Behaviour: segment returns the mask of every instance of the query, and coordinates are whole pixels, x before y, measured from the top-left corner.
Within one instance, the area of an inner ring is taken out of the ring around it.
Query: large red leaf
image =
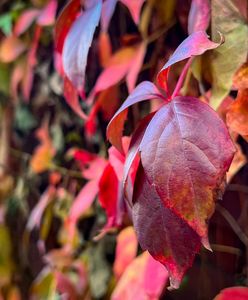
[[[175,51],[168,61],[163,67],[158,74],[157,79],[159,85],[167,91],[168,91],[167,82],[167,80],[169,69],[172,65],[178,62],[191,57],[203,54],[205,51],[216,48],[220,45],[219,43],[215,43],[209,40],[207,35],[205,31],[198,31],[193,33],[180,44]]]
[[[247,300],[248,298],[248,289],[247,287],[239,286],[234,286],[236,287],[232,287],[224,289],[213,299],[215,300]]]
[[[69,31],[64,43],[63,51],[62,56],[63,65],[65,73],[70,80],[78,91],[83,91],[84,87],[85,73],[86,66],[89,49],[91,45],[94,33],[99,21],[101,13],[101,1],[98,1],[96,5],[84,11],[75,21]]]
[[[157,98],[164,98],[160,92],[153,83],[149,82],[150,81],[146,81],[139,84],[129,96],[116,113],[113,117],[108,125],[107,130],[107,137],[112,144],[121,152],[123,152],[122,142],[121,138],[127,113],[127,109],[134,104],[145,100],[149,100]]]
[[[215,205],[216,194],[231,163],[235,150],[227,129],[225,125],[214,110],[204,103],[195,98],[187,97],[176,97],[170,102],[162,107],[155,115],[148,126],[140,146],[141,156],[141,161],[149,181],[154,187],[165,205],[172,210],[183,219],[204,239],[203,243],[207,248],[207,225],[206,223],[213,213]]]
[[[149,182],[141,165],[136,176],[133,199],[134,203],[132,211],[133,213],[133,221],[140,245],[144,250],[148,250],[152,256],[166,266],[170,279],[170,284],[172,288],[178,288],[184,274],[187,269],[191,266],[196,253],[200,250],[200,239],[196,232],[189,227],[185,222],[168,208],[166,206],[161,199],[155,189],[154,185],[149,183]]]
[[[210,4],[209,0],[192,0],[188,21],[188,33],[190,34],[197,31],[204,31],[208,28],[210,19]]]

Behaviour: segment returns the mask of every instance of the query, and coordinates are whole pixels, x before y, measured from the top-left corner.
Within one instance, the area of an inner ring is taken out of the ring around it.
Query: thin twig
[[[248,237],[243,231],[237,222],[233,217],[228,211],[227,209],[222,206],[218,204],[216,204],[216,210],[221,213],[221,214],[229,224],[233,230],[242,242],[248,247]]]

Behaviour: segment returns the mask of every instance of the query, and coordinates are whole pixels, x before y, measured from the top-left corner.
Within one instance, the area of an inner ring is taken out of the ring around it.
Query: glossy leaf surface
[[[143,250],[148,250],[153,257],[161,263],[164,264],[168,271],[170,279],[170,284],[172,288],[178,288],[184,274],[187,269],[191,266],[196,253],[199,251],[201,242],[199,236],[176,214],[169,208],[167,206],[165,202],[158,194],[154,186],[149,181],[142,167],[140,167],[137,174],[135,183],[133,200],[134,204],[132,209],[134,226],[138,237],[139,242]]]
[[[227,130],[223,122],[213,110],[207,105],[195,98],[185,97],[176,97],[168,104],[163,106],[154,116],[147,128],[140,146],[141,156],[141,161],[148,179],[155,189],[165,205],[173,211],[184,220],[203,238],[207,238],[207,225],[206,223],[214,211],[216,197],[216,193],[223,180],[225,173],[228,169],[232,160],[235,150]]]

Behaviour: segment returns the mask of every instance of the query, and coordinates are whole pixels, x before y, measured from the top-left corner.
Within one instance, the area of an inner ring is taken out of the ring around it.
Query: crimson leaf
[[[221,185],[225,174],[229,167],[233,157],[235,149],[225,125],[214,110],[213,110],[206,104],[195,98],[189,97],[176,97],[169,103],[163,106],[154,116],[147,128],[140,145],[141,157],[141,161],[148,179],[165,205],[173,211],[184,220],[195,230],[202,239],[204,246],[208,248],[207,239],[207,221],[211,216],[214,210],[217,191]]]
[[[186,269],[191,266],[195,255],[200,250],[200,238],[183,220],[166,207],[156,191],[153,185],[150,184],[141,165],[136,176],[133,199],[134,205],[132,210],[133,214],[133,221],[140,245],[144,250],[148,250],[154,258],[164,264],[168,271],[170,279],[170,284],[172,288],[178,288]]]

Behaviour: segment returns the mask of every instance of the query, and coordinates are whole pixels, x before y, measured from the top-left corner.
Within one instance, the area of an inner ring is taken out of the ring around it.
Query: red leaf
[[[115,172],[113,168],[110,164],[108,164],[103,173],[101,178],[99,182],[99,202],[106,212],[107,218],[107,224],[106,224],[104,229],[113,227],[116,223],[117,208],[118,194],[118,190],[119,182]]]
[[[247,300],[248,298],[248,289],[247,287],[239,286],[234,286],[236,287],[232,287],[224,289],[213,299],[215,300]]]
[[[195,98],[187,97],[176,97],[169,103],[161,108],[154,116],[147,128],[140,146],[141,156],[141,161],[149,181],[155,188],[158,194],[166,206],[172,210],[185,221],[205,240],[202,241],[207,248],[207,227],[206,222],[211,216],[214,210],[216,194],[231,163],[235,150],[227,129],[224,124],[215,111],[211,109],[208,105]]]
[[[75,88],[79,91],[83,91],[84,89],[85,72],[87,61],[88,52],[91,45],[94,33],[99,21],[101,12],[101,0],[96,5],[83,12],[75,21],[69,31],[64,43],[62,58],[63,63],[64,71],[67,76],[71,81]]]
[[[210,5],[209,0],[192,0],[188,21],[188,33],[190,34],[194,32],[200,31],[204,31],[208,29],[210,18]]]
[[[157,79],[159,85],[168,92],[167,81],[167,80],[169,69],[172,65],[178,62],[191,57],[194,56],[200,55],[207,51],[208,50],[216,48],[221,44],[219,43],[215,43],[209,40],[207,35],[206,32],[202,31],[198,31],[193,33],[180,44],[175,51],[168,61],[163,67],[158,74]]]
[[[172,288],[178,288],[183,276],[185,272],[192,264],[195,254],[200,250],[200,239],[196,233],[179,217],[170,210],[161,199],[157,193],[154,186],[150,184],[142,167],[140,165],[136,178],[134,189],[134,194],[133,198],[134,204],[132,211],[133,211],[133,221],[140,245],[144,250],[148,250],[153,257],[160,262],[165,265],[168,271],[170,279],[170,284]]]
[[[138,247],[138,243],[136,235],[134,230],[132,226],[129,226],[121,231],[118,235],[117,237],[117,241],[115,259],[114,265],[113,267],[114,273],[117,279],[119,279],[127,267],[133,260],[136,256]]]
[[[148,252],[144,252],[144,253],[140,255],[129,264],[118,283],[112,295],[111,300],[134,300],[143,300],[145,299],[158,300],[161,293],[168,277],[168,275],[164,267],[153,259]]]
[[[74,87],[70,80],[65,76],[64,79],[64,96],[66,101],[73,111],[80,117],[84,120],[88,119],[87,118],[87,117],[84,112],[83,112],[79,102],[79,98],[77,90]]]
[[[40,10],[36,9],[28,9],[21,14],[16,23],[13,30],[15,35],[18,36],[25,32],[31,25],[38,16],[40,14]]]
[[[127,6],[135,23],[138,24],[139,22],[140,15],[141,9],[145,0],[119,0],[126,6]]]
[[[112,144],[121,152],[123,153],[123,150],[121,138],[124,126],[124,124],[127,114],[127,109],[134,104],[146,100],[150,100],[156,98],[164,98],[154,84],[148,81],[146,81],[139,84],[129,96],[116,113],[113,117],[108,125],[107,130],[107,137]]]
[[[64,44],[65,39],[70,29],[72,24],[76,18],[79,13],[80,7],[81,7],[80,0],[71,0],[64,8],[60,14],[56,22],[55,27],[55,38],[54,36],[55,49],[60,53],[62,53],[62,51]]]
[[[50,0],[43,10],[42,10],[40,15],[39,16],[37,20],[37,24],[38,24],[41,26],[48,26],[53,25],[55,21],[55,17],[57,8],[57,0]]]

